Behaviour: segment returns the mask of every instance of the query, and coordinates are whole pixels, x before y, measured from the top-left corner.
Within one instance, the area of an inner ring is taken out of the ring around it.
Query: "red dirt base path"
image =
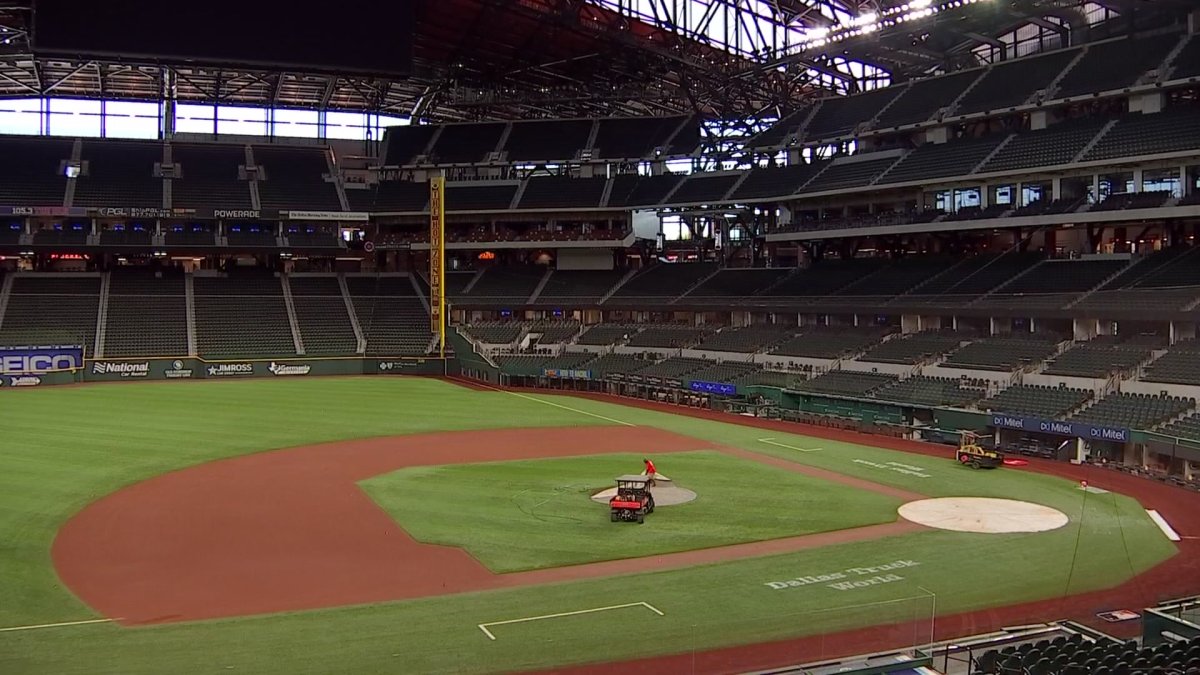
[[[126,625],[192,620],[341,606],[674,568],[907,533],[923,529],[906,521],[839,531],[654,556],[499,575],[492,573],[462,549],[416,542],[356,485],[357,481],[405,467],[602,454],[637,449],[661,454],[714,447],[705,441],[651,428],[606,426],[457,432],[359,440],[280,450],[218,461],[159,476],[104,497],[77,514],[59,531],[51,553],[62,581],[95,610]],[[730,448],[717,448],[734,455],[911,501],[921,495]]]
[[[1118,609],[1139,610],[1168,600],[1200,594],[1200,494],[1166,484],[1097,467],[1031,458],[1025,467],[1006,467],[999,470],[1032,471],[1077,481],[1086,480],[1089,486],[1123,494],[1138,500],[1144,507],[1157,510],[1182,537],[1177,555],[1113,589],[967,613],[937,616],[932,640],[943,641],[1001,630],[1007,627],[1069,619],[1088,624],[1102,632],[1126,638],[1140,634],[1140,622],[1109,624],[1096,618],[1096,613]],[[901,648],[930,640],[927,619],[915,625],[883,626],[796,639],[603,664],[553,669],[548,672],[576,675],[607,675],[616,671],[626,675],[656,675],[662,673],[737,673]],[[743,416],[602,394],[554,392],[594,400],[698,418],[950,459],[953,450],[945,446],[809,425]],[[546,390],[525,390],[545,394]]]

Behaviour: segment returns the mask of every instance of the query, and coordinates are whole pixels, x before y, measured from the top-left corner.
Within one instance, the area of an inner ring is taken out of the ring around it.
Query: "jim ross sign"
[[[0,375],[18,376],[23,375],[41,375],[49,372],[69,370],[81,368],[83,364],[83,349],[77,346],[27,346],[23,347],[0,347]]]
[[[1130,442],[1130,430],[1126,428],[1108,427],[1075,422],[1048,420],[1036,418],[1002,415],[992,415],[991,426],[1001,429],[1011,429],[1096,440],[1119,442]]]

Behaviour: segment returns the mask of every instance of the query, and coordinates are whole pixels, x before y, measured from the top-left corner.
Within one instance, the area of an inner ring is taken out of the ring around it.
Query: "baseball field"
[[[1145,511],[1154,507],[1175,526],[1191,527],[1199,510],[1183,491],[1114,473],[1087,474],[1091,487],[1080,489],[1083,467],[1036,462],[1027,467],[975,472],[952,461],[951,452],[900,441],[727,417],[568,396],[481,390],[435,379],[376,377],[105,385],[0,392],[0,673],[146,673],[511,672],[629,661],[627,672],[719,671],[845,655],[883,646],[913,645],[1010,624],[1123,608],[1197,590],[1194,541],[1170,542]],[[964,497],[1005,499],[1063,517],[1053,525],[966,532],[900,517],[901,506]],[[644,456],[695,500],[658,509],[641,525],[609,522],[607,507],[590,498],[622,474],[639,472]]]

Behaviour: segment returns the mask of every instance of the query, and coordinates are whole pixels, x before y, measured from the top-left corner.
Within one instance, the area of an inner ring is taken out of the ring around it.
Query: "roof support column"
[[[176,108],[176,75],[172,68],[164,68],[161,76],[162,87],[160,109],[161,135],[163,139],[169,140],[173,138],[175,134]]]

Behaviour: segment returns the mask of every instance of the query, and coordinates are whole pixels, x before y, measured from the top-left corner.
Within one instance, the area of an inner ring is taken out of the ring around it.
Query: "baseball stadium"
[[[0,1],[0,674],[9,675],[444,673],[915,675],[1196,675],[1200,669],[1200,3],[1193,0],[357,0],[306,11],[294,2]]]

